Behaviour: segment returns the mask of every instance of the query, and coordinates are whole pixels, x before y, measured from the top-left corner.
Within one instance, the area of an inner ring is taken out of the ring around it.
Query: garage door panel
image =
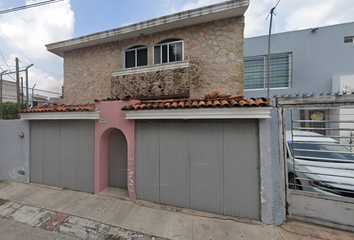
[[[177,122],[162,122],[160,130],[160,199],[161,203],[171,205],[182,207],[189,208],[189,133],[188,129],[184,129],[185,123]]]
[[[34,121],[32,121],[31,124],[31,153],[30,170],[31,172],[30,177],[30,181],[36,183],[43,183],[44,179],[44,169],[43,160],[44,162],[43,155],[43,146],[44,148],[43,141],[43,128],[42,123]],[[32,146],[36,146],[37,147],[32,147]]]
[[[60,131],[59,122],[54,121],[49,122],[45,122],[44,125],[45,130],[43,136],[43,140],[44,148],[43,146],[44,162],[44,183],[49,185],[60,186],[60,172],[59,153],[60,155],[59,146],[59,129]]]
[[[77,184],[77,171],[78,167],[77,165],[77,161],[72,161],[72,159],[77,159],[77,122],[66,121],[61,122],[60,137],[60,150],[61,148],[60,157],[60,186],[76,190],[78,189]]]
[[[159,171],[160,173],[159,148],[159,127],[160,123],[156,122],[141,122],[136,125],[136,168],[136,182],[137,198],[146,200],[154,202],[160,202],[159,184],[160,178]]]
[[[242,121],[228,122],[224,123],[224,189],[226,189],[224,192],[224,214],[259,220],[260,205],[259,178],[258,127],[258,120],[252,121]]]
[[[66,120],[62,121],[31,121],[31,182],[39,183],[56,186],[65,187],[70,189],[94,193],[94,183],[94,121],[85,120],[81,121],[75,121]]]
[[[190,137],[190,207],[199,210],[223,214],[223,168],[222,125],[211,122],[205,123],[207,122],[197,123],[194,122],[189,125]]]
[[[94,193],[94,145],[94,133],[93,131],[95,126],[93,121],[89,121],[85,120],[87,121],[82,121],[78,122],[77,131],[78,132],[77,137],[77,164],[79,167],[77,173],[77,185],[79,190],[86,192]]]

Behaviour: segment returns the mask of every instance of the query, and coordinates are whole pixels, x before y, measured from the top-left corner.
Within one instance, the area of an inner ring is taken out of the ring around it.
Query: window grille
[[[262,56],[250,57],[244,57],[244,89],[268,89],[268,58],[267,54]],[[272,54],[270,57],[270,88],[291,88],[292,72],[292,53],[283,53],[281,54]]]

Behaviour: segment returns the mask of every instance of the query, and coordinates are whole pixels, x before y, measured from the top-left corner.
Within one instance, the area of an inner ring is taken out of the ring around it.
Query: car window
[[[349,149],[339,144],[337,145],[329,145],[319,142],[314,142],[298,143],[294,142],[293,144],[289,141],[288,145],[292,155],[296,157],[297,158],[304,158],[308,157],[315,158],[324,158],[329,159],[346,160],[350,160],[354,161],[354,155],[352,154],[344,154],[347,153],[352,153]],[[345,153],[335,153],[321,152],[301,151],[300,149],[308,150],[323,151],[343,152]],[[294,146],[295,151],[295,155],[294,153],[293,148]],[[320,160],[314,160],[317,161],[322,161]]]

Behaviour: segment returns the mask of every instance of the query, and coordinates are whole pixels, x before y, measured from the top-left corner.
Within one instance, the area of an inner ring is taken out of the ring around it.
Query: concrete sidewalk
[[[0,206],[0,217],[10,220],[24,223],[50,231],[57,231],[83,239],[104,239],[108,236],[119,236],[125,239],[179,239],[183,240],[228,239],[287,239],[291,240],[302,239],[315,239],[307,236],[320,237],[327,239],[354,239],[354,234],[348,232],[335,230],[325,231],[326,228],[306,228],[315,225],[288,224],[278,227],[263,224],[257,221],[240,222],[233,219],[221,219],[213,217],[198,216],[181,212],[175,212],[146,207],[131,202],[109,197],[96,196],[91,194],[56,188],[50,188],[10,182],[0,182],[0,198],[7,201]]]

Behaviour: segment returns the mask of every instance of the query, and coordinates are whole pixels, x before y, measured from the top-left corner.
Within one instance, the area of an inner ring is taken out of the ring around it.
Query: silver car
[[[286,131],[286,137],[287,141],[286,146],[287,152],[288,174],[289,188],[299,190],[315,192],[328,195],[354,198],[354,156],[352,151],[346,147],[341,145],[336,140],[317,133],[302,131]]]

